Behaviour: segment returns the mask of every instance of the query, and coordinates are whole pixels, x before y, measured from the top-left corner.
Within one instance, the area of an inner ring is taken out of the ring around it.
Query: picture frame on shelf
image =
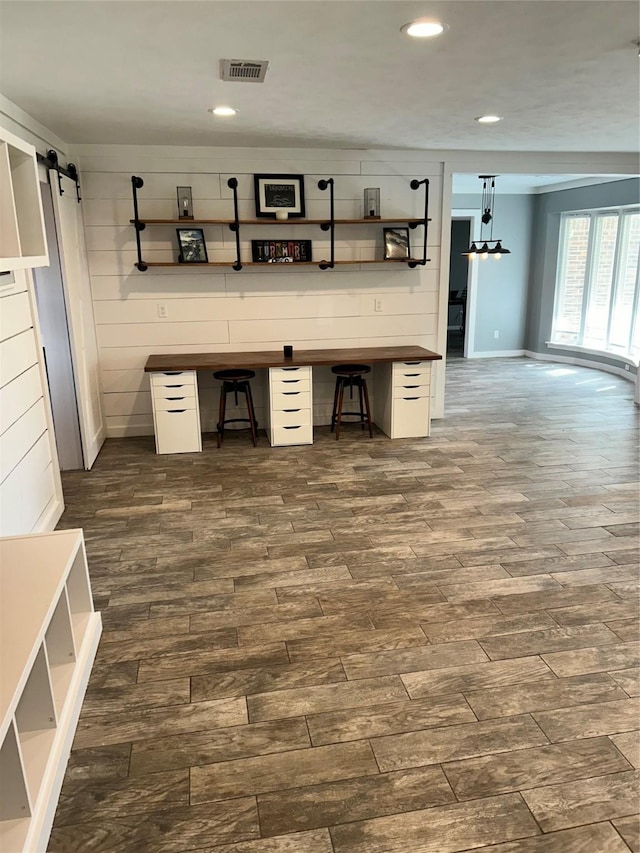
[[[290,217],[303,218],[305,214],[304,175],[267,175],[255,174],[254,179],[256,218],[286,219]]]
[[[383,228],[384,256],[384,260],[406,260],[410,258],[409,243],[409,229],[406,227],[390,227],[388,228]]]
[[[179,263],[208,263],[208,258],[204,234],[204,230],[197,228],[176,228],[179,248]]]
[[[310,262],[312,258],[312,240],[252,240],[252,262],[257,263],[297,263]]]

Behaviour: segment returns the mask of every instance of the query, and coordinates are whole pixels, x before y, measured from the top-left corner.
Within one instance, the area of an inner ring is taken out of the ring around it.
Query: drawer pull
[[[301,411],[301,409],[286,409],[282,411],[289,413],[293,413]]]
[[[291,384],[298,383],[302,380],[296,379],[291,379],[289,380],[282,380],[283,384]]]
[[[420,387],[419,385],[404,385],[406,386],[402,386],[406,389],[412,389]]]
[[[407,378],[419,377],[421,375],[418,373],[411,373],[409,374],[405,374],[403,375]]]
[[[290,430],[295,429],[300,429],[301,427],[301,425],[296,425],[298,426],[285,426],[282,428]]]
[[[182,397],[168,397],[164,399],[174,401],[183,400],[186,398]]]
[[[163,387],[170,388],[180,388],[185,387],[181,384],[170,384],[172,385],[167,385]]]
[[[180,375],[181,375],[183,371],[163,371],[163,375],[169,376]]]
[[[289,391],[287,392],[283,392],[282,391],[283,395],[290,396],[296,396],[300,395],[301,392],[297,391]]]
[[[167,410],[168,413],[183,413],[188,410],[184,409],[174,409],[172,410]]]
[[[280,369],[284,371],[297,371],[301,368],[297,367],[284,367]]]
[[[422,363],[418,361],[413,361],[409,362],[405,362],[403,363],[409,366],[414,366],[419,365]]]
[[[422,398],[416,397],[405,397],[402,399],[409,401],[413,401],[421,399]]]

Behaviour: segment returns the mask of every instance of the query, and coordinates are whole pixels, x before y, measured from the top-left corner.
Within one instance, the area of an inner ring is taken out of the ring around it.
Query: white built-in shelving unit
[[[94,612],[82,529],[0,538],[0,851],[8,853],[38,853],[45,851],[80,710],[101,633],[101,616]]]
[[[38,174],[35,148],[0,126],[0,271],[5,271],[47,266],[49,262]]]

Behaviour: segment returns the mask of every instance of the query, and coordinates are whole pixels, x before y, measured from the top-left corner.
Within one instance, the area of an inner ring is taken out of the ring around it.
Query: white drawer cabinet
[[[12,853],[45,853],[47,843],[82,702],[101,632],[101,618],[93,609],[82,530],[69,530],[52,533],[0,538],[0,850]]]
[[[402,438],[427,437],[430,433],[431,362],[400,362],[377,364],[374,377],[374,421],[391,439]]]
[[[160,454],[198,452],[202,450],[202,444],[196,371],[180,371],[182,372],[151,373],[151,388],[156,445],[156,452]]]
[[[311,367],[303,366],[288,368],[270,368],[268,374],[268,397],[269,401],[267,423],[267,432],[271,446],[313,444],[312,406],[312,382]]]

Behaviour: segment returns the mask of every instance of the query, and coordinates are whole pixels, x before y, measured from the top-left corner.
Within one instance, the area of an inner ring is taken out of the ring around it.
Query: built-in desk
[[[202,449],[197,380],[197,372],[244,368],[264,371],[268,403],[265,407],[267,436],[273,446],[313,443],[313,367],[341,364],[368,364],[373,366],[373,418],[377,426],[391,438],[427,437],[430,430],[431,363],[443,356],[418,346],[388,346],[339,349],[296,350],[292,358],[284,358],[282,351],[158,354],[150,355],[144,369],[150,376],[157,453],[197,452]]]

